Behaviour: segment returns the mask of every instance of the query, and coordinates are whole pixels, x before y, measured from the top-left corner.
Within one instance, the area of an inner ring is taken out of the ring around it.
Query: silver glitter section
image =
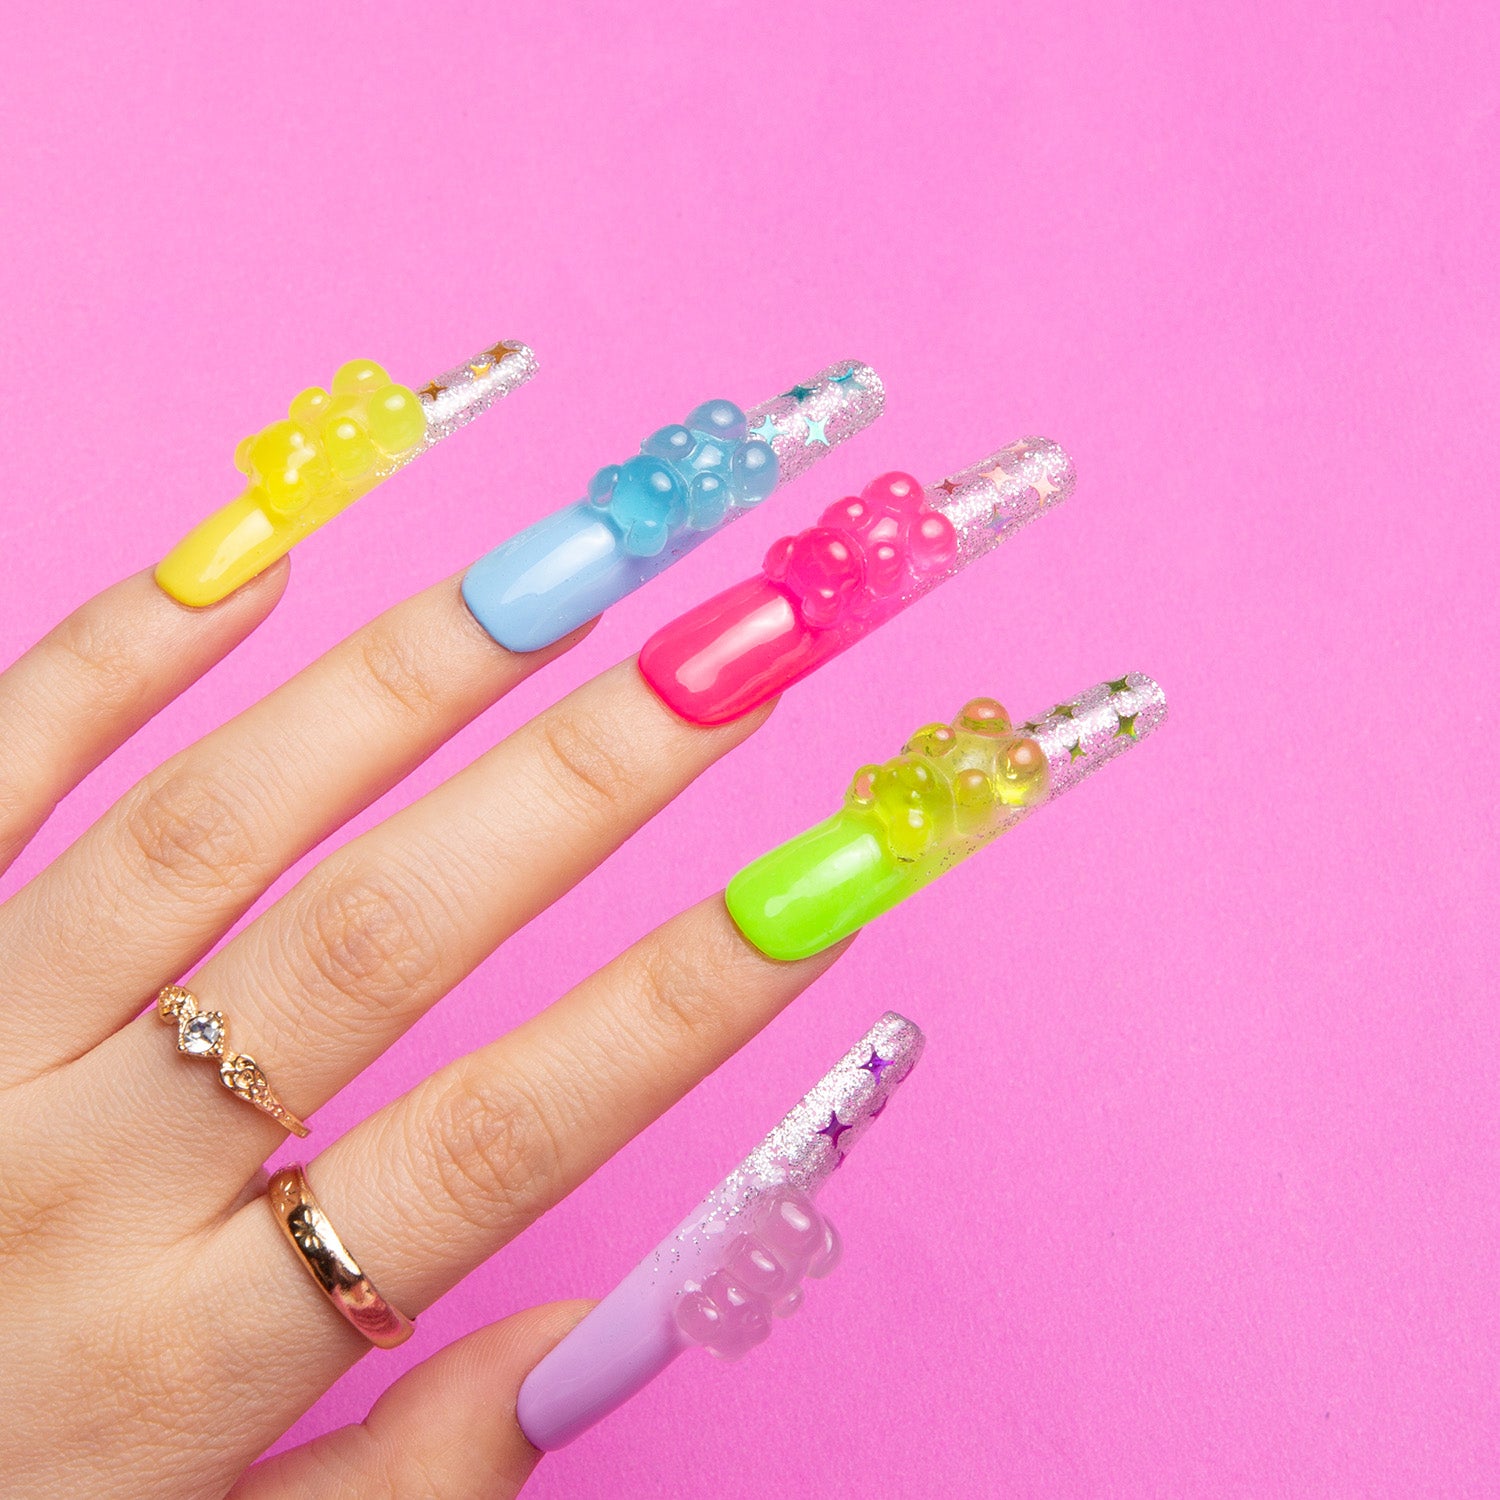
[[[377,477],[385,478],[469,422],[499,400],[530,380],[536,374],[538,366],[535,354],[527,345],[504,339],[456,367],[434,377],[416,390],[427,421],[427,430],[420,444],[384,465]]]
[[[1049,762],[1048,794],[1041,805],[1056,799],[1098,769],[1151,734],[1167,717],[1167,702],[1163,690],[1149,675],[1130,672],[1121,678],[1100,684],[1017,727],[1037,739]]]
[[[983,460],[925,489],[929,506],[947,516],[958,536],[958,556],[951,574],[999,544],[1034,519],[1063,502],[1073,491],[1076,475],[1071,460],[1060,446],[1046,438],[1029,437],[1005,446]],[[923,593],[942,579],[924,580]]]
[[[778,486],[796,478],[833,449],[872,423],[885,408],[885,385],[872,368],[858,361],[843,360],[751,409],[747,415],[750,433],[768,440],[779,457]]]
[[[887,1012],[863,1035],[744,1160],[639,1268],[651,1278],[693,1275],[724,1241],[724,1235],[760,1199],[765,1192],[788,1184],[813,1197],[885,1107],[915,1065],[926,1042],[917,1025],[895,1012]]]
[[[748,1157],[739,1171],[767,1183],[789,1182],[812,1197],[880,1112],[917,1061],[926,1041],[918,1026],[894,1012],[887,1012],[822,1078]],[[835,1116],[843,1127],[836,1147],[826,1131]],[[870,1067],[876,1059],[889,1066]]]

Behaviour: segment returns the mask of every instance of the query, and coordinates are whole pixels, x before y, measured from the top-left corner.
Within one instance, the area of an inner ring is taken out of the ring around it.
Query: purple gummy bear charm
[[[687,1338],[722,1359],[736,1359],[770,1335],[770,1316],[788,1317],[803,1301],[802,1276],[823,1277],[835,1267],[842,1247],[831,1222],[824,1218],[810,1198],[789,1188],[770,1194],[753,1214],[747,1227],[725,1250],[724,1265],[699,1282],[688,1282],[675,1310],[678,1327]]]

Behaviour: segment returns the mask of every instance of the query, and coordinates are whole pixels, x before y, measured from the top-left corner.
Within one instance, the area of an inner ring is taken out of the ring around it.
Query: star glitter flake
[[[857,377],[857,367],[852,366],[841,374],[831,377],[831,384],[836,385],[846,390],[850,388],[861,391],[864,387]]]
[[[421,388],[418,393],[422,397],[429,400],[434,399],[448,388],[432,380],[428,385]]]
[[[947,479],[937,485],[936,489],[950,496],[959,491],[960,485],[951,479]]]
[[[807,445],[821,444],[825,446],[831,446],[830,441],[825,432],[827,419],[816,419],[806,418],[807,434],[805,441]]]
[[[517,352],[514,346],[504,341],[483,352],[489,359],[497,364],[501,362],[507,357]]]
[[[1070,720],[1075,717],[1075,711],[1072,705],[1066,704],[1055,706],[1051,713],[1054,716]]]
[[[1070,762],[1085,757],[1086,752],[1081,743],[1076,743],[1068,747]]]
[[[483,376],[493,368],[493,360],[487,359],[480,362],[469,363],[468,368],[473,375],[477,377]]]
[[[878,1050],[872,1049],[871,1057],[868,1061],[860,1065],[861,1069],[869,1071],[877,1083],[883,1070],[893,1064],[893,1060],[880,1057]]]
[[[1131,739],[1137,739],[1136,724],[1137,714],[1130,715],[1120,715],[1115,732],[1116,737],[1127,737]]]
[[[774,419],[768,414],[759,425],[751,430],[755,436],[769,443],[778,435],[779,431]]]
[[[798,384],[781,394],[798,402],[804,401],[814,394],[814,387]]]
[[[1108,681],[1106,685],[1110,693],[1118,693],[1125,692],[1130,690],[1130,684],[1128,678],[1122,677],[1121,679]]]
[[[836,1153],[840,1151],[839,1141],[842,1135],[852,1127],[841,1122],[836,1111],[831,1113],[829,1123],[820,1129],[817,1133],[829,1139]]]

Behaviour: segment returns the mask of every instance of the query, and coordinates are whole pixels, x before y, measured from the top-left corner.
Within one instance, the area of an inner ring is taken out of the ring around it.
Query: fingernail
[[[934,724],[919,730],[895,759],[857,771],[838,813],[753,862],[731,879],[724,899],[742,935],[769,957],[788,961],[820,952],[884,913],[1151,733],[1166,718],[1166,697],[1151,678],[1135,673],[1100,685],[1015,727],[995,699],[977,699],[966,705],[952,725]]]
[[[909,473],[891,472],[874,479],[860,494],[829,505],[815,526],[772,544],[761,574],[718,594],[657,631],[639,652],[640,671],[658,696],[684,720],[702,725],[727,722],[770,700],[869,633],[1034,519],[1069,497],[1075,474],[1066,453],[1050,440],[1029,437],[925,490]]]
[[[884,407],[884,386],[869,366],[845,360],[746,413],[728,400],[709,401],[644,441],[638,454],[596,472],[583,498],[535,522],[474,563],[463,581],[463,596],[476,619],[497,642],[511,651],[532,651],[551,644],[634,591],[874,420]]]
[[[638,1392],[685,1350],[698,1345],[723,1359],[736,1359],[770,1335],[773,1317],[788,1317],[803,1303],[803,1279],[827,1276],[840,1256],[839,1236],[813,1199],[915,1065],[925,1043],[920,1029],[900,1015],[888,1011],[672,1234],[627,1275],[531,1372],[520,1390],[516,1415],[529,1442],[546,1451],[564,1446]]]
[[[161,588],[181,603],[198,607],[215,603],[254,578],[303,539],[392,474],[536,374],[536,358],[527,346],[503,340],[414,390],[392,382],[380,364],[366,360],[349,361],[335,373],[328,392],[317,386],[303,391],[292,401],[288,416],[240,442],[233,459],[246,481],[241,495],[195,528],[159,563],[154,577]]]

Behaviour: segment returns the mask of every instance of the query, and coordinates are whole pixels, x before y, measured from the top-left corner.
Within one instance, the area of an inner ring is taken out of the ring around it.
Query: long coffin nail
[[[772,1316],[788,1317],[803,1302],[802,1279],[827,1275],[839,1259],[840,1239],[813,1199],[916,1063],[925,1041],[915,1024],[888,1011],[721,1184],[533,1369],[520,1390],[516,1411],[522,1430],[535,1446],[548,1451],[567,1444],[639,1391],[686,1349],[698,1344],[723,1359],[735,1359],[770,1335]]]
[[[700,724],[726,723],[771,699],[844,650],[1072,493],[1074,470],[1065,452],[1049,440],[1029,437],[925,490],[911,475],[895,471],[875,479],[859,496],[839,500],[825,510],[817,525],[772,544],[761,574],[714,596],[656,632],[639,652],[640,671],[658,696],[683,719]]]
[[[544,648],[622,599],[873,421],[884,407],[884,386],[867,365],[845,360],[746,413],[727,400],[710,401],[646,439],[637,455],[597,471],[583,498],[533,523],[473,564],[463,582],[463,596],[476,619],[497,642],[514,652]]]
[[[791,961],[823,950],[894,906],[1152,732],[1166,717],[1166,698],[1152,678],[1136,672],[1098,686],[1014,728],[1002,706],[992,699],[973,700],[951,725],[937,724],[920,729],[896,758],[857,771],[840,812],[756,860],[731,879],[724,898],[732,918],[748,940],[770,957]]]
[[[213,514],[180,541],[156,568],[156,582],[175,599],[192,607],[212,604],[232,593],[361,496],[534,375],[538,364],[528,346],[503,340],[414,390],[392,382],[381,366],[369,360],[349,361],[334,374],[330,392],[313,386],[294,398],[287,417],[242,440],[234,454],[235,467],[245,476],[245,488],[237,499]]]

